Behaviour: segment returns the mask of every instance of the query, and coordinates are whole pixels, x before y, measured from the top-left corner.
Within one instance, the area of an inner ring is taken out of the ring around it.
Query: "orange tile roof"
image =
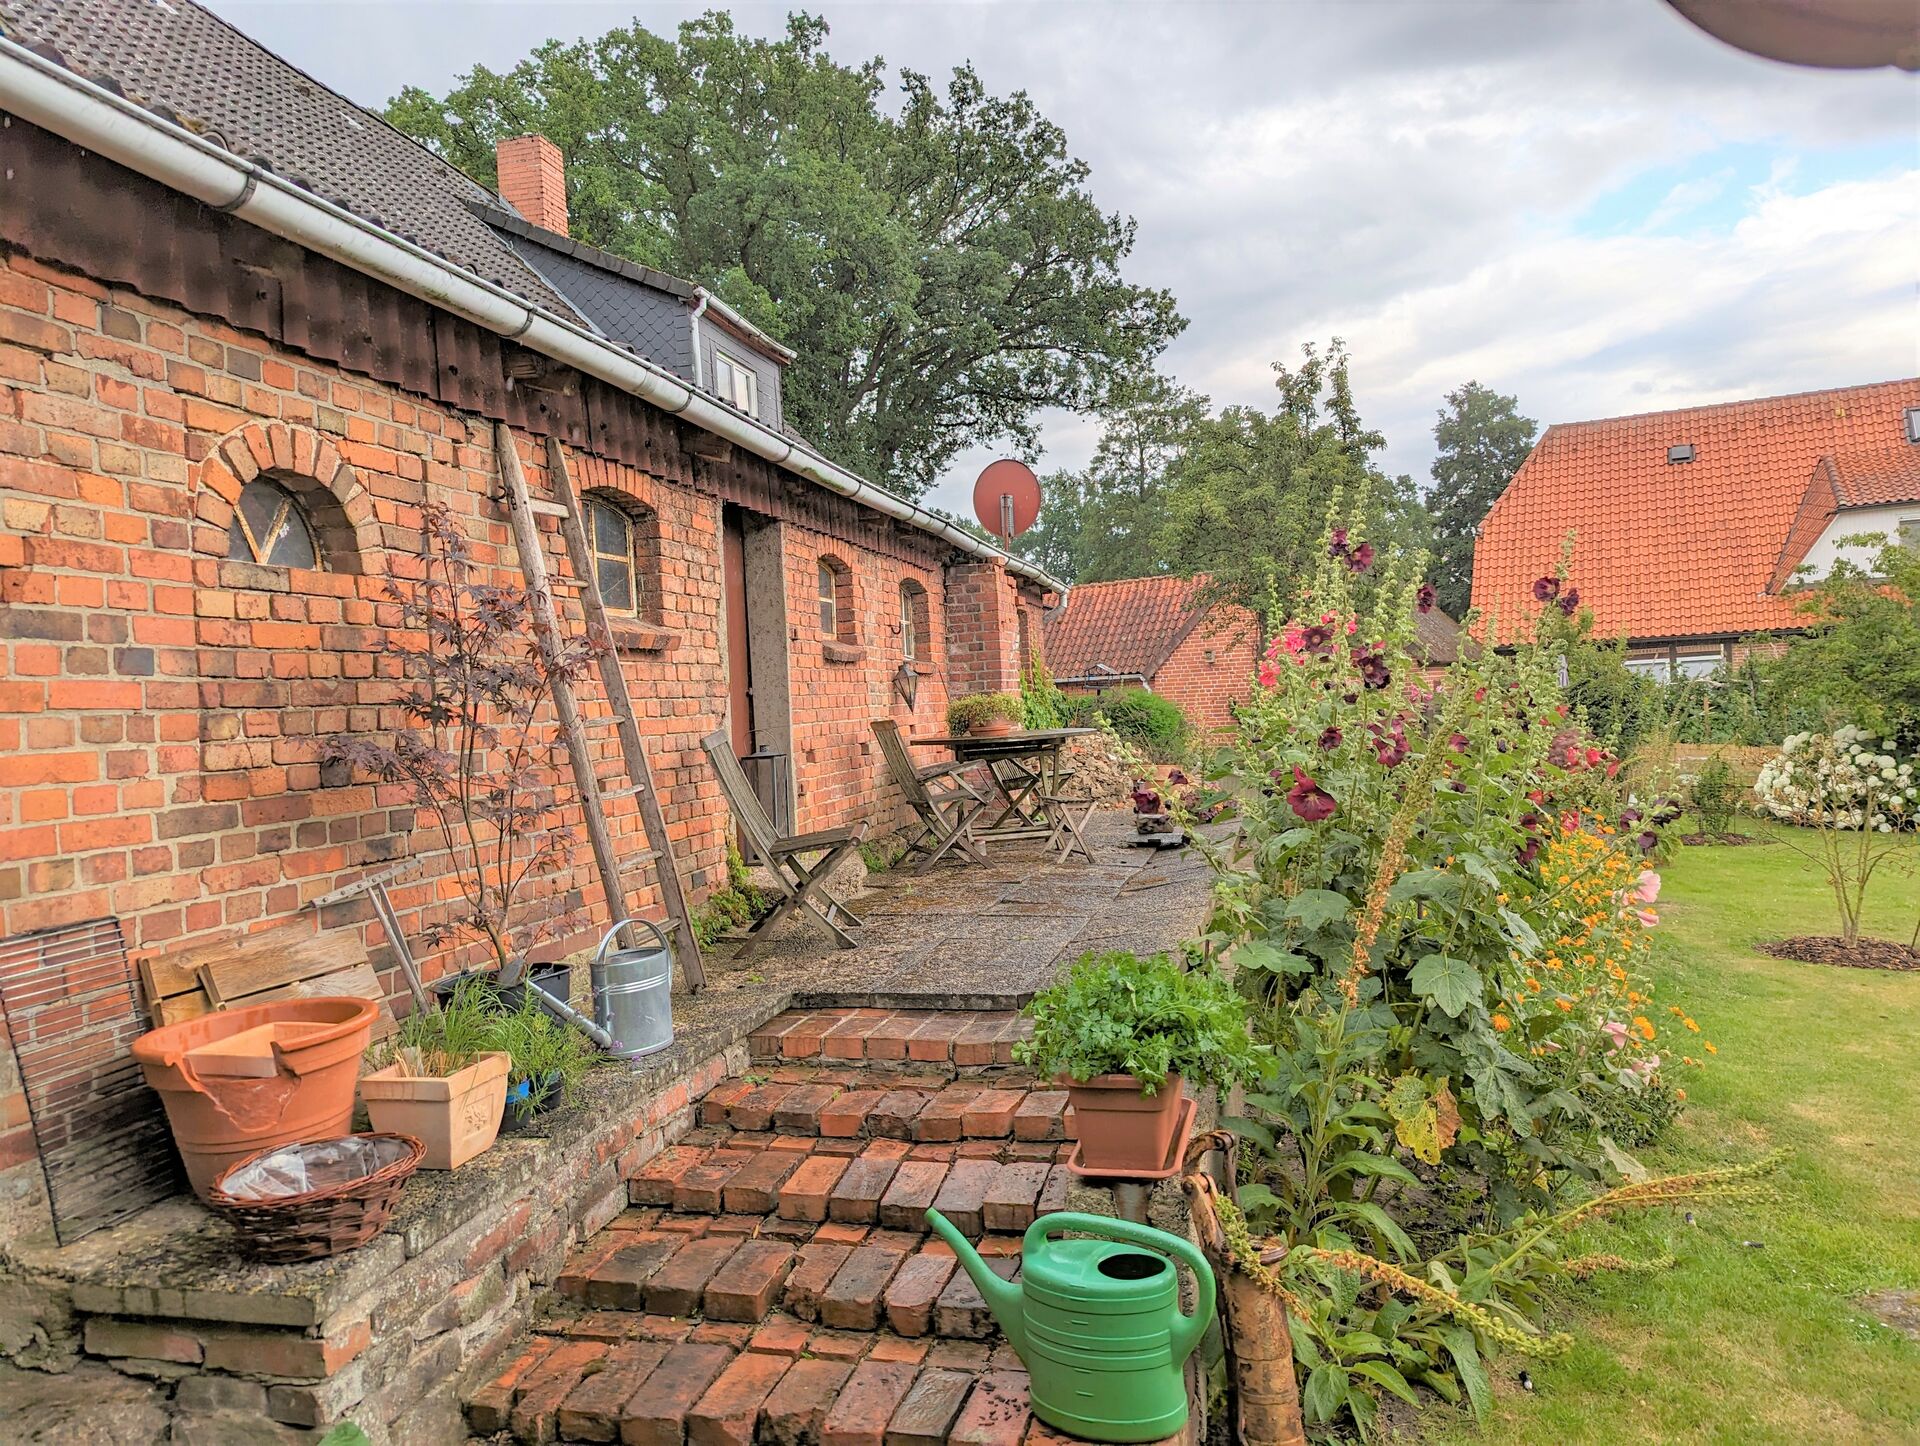
[[[1047,618],[1043,635],[1048,668],[1059,678],[1086,677],[1108,670],[1151,677],[1208,610],[1194,606],[1196,595],[1210,579],[1202,575],[1191,578],[1159,576],[1080,584],[1070,589],[1064,610]]]
[[[1786,586],[1835,515],[1842,510],[1920,501],[1920,445],[1905,443],[1894,448],[1822,457],[1816,463],[1769,582],[1775,592]]]
[[[1903,411],[1920,405],[1920,378],[1555,426],[1549,427],[1488,515],[1476,545],[1472,605],[1497,611],[1503,637],[1540,610],[1530,591],[1535,579],[1555,569],[1566,534],[1576,534],[1570,575],[1603,635],[1650,639],[1723,636],[1797,626],[1793,600],[1772,591],[1774,576],[1806,498],[1815,464],[1824,457],[1861,456],[1906,446]],[[1667,450],[1682,443],[1694,445],[1695,461],[1669,464]]]

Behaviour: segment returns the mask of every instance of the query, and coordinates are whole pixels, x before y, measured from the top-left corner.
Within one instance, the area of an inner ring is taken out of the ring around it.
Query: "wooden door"
[[[755,750],[753,710],[750,629],[746,567],[745,517],[739,508],[729,505],[723,508],[723,587],[725,607],[725,642],[729,695],[729,724],[735,755],[743,758]]]

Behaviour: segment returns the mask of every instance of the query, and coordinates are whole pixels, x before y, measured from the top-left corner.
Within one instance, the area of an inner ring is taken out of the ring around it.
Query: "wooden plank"
[[[314,926],[309,919],[295,919],[250,933],[233,933],[171,949],[141,960],[139,966],[142,982],[150,1002],[201,989],[201,968],[243,957],[255,951],[276,951],[291,941],[314,936]]]
[[[691,916],[643,741],[637,724],[635,707],[617,652],[608,649],[597,660],[610,711],[614,716],[628,775],[635,786],[643,822],[652,849],[663,862],[655,870],[666,910],[674,925],[675,944],[689,988],[697,991],[705,986],[704,970]],[[575,573],[590,583],[596,573],[561,440],[550,435],[547,444],[550,479],[562,509],[561,529]],[[590,625],[605,637],[611,632],[597,587],[585,584],[581,591],[583,609]]]
[[[356,931],[345,929],[293,937],[246,936],[235,941],[233,953],[201,966],[199,973],[202,986],[214,1007],[231,1007],[239,1000],[267,990],[351,968],[357,962],[366,963],[366,951]]]
[[[213,1007],[202,991],[197,988],[190,993],[177,994],[167,998],[154,1000],[149,1011],[155,1027],[160,1027],[199,1017],[211,1012]]]

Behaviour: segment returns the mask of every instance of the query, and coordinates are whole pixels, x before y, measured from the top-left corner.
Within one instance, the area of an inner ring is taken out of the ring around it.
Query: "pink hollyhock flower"
[[[1629,1027],[1620,1021],[1609,1020],[1604,1022],[1602,1028],[1612,1041],[1611,1049],[1616,1050],[1623,1048],[1627,1045],[1630,1035]]]
[[[1260,687],[1271,688],[1276,685],[1278,676],[1277,667],[1268,661],[1260,666],[1257,676]]]
[[[1648,869],[1640,872],[1635,884],[1626,896],[1628,903],[1649,904],[1657,902],[1661,890],[1662,880],[1658,872]]]
[[[1304,822],[1315,823],[1331,818],[1337,810],[1337,803],[1332,797],[1296,765],[1292,770],[1295,783],[1285,796],[1290,807]]]
[[[1463,754],[1467,752],[1469,747],[1469,739],[1462,733],[1455,732],[1449,737],[1447,746],[1454,752],[1458,754]]]

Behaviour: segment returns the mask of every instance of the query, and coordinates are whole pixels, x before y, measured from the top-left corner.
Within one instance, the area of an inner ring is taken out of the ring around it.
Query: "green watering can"
[[[953,1249],[1030,1374],[1030,1410],[1046,1425],[1099,1443],[1153,1442],[1181,1430],[1189,1412],[1182,1367],[1214,1318],[1215,1280],[1198,1249],[1178,1236],[1122,1220],[1070,1212],[1038,1218],[1025,1233],[1019,1284],[996,1276],[952,1223],[930,1208],[926,1217],[933,1230]],[[1193,1314],[1179,1311],[1176,1259],[1192,1270],[1199,1291]],[[1068,1230],[1099,1238],[1053,1239]]]

